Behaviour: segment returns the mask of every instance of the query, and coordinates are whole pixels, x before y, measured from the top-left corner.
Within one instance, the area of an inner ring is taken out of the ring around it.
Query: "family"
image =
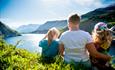
[[[68,26],[69,30],[62,33],[60,37],[59,38],[60,33],[58,29],[54,28],[54,27],[50,29],[49,30],[44,38],[39,42],[39,46],[42,47],[42,57],[43,57],[45,61],[49,61],[49,60],[53,61],[53,59],[56,55],[60,55],[64,58],[64,62],[68,64],[74,61],[75,65],[76,65],[80,62],[87,67],[88,70],[91,70],[93,65],[93,68],[96,70],[104,70],[102,69],[108,70],[109,66],[108,66],[107,62],[111,60],[111,57],[107,52],[110,47],[111,41],[112,41],[112,37],[109,30],[108,30],[107,26],[104,22],[100,22],[95,25],[91,36],[88,32],[79,29],[80,21],[80,17],[76,14],[72,14],[74,15],[69,16],[68,21]]]

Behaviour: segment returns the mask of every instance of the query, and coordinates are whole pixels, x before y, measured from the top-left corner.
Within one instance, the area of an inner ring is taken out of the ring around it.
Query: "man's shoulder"
[[[87,35],[88,34],[89,36],[89,32],[87,32],[83,30],[79,30],[74,32],[79,33],[86,34]],[[72,31],[68,31],[70,30],[63,32],[62,35],[64,35],[72,33]]]
[[[80,32],[85,34],[89,34],[90,33],[83,30],[80,30]]]
[[[70,31],[66,31],[61,34],[63,35],[70,33],[68,32]]]

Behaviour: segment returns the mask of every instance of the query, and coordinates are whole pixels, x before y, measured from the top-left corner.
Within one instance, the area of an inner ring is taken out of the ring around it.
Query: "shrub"
[[[74,70],[75,67],[73,63],[69,64],[65,64],[63,61],[63,60],[60,56],[56,56],[55,59],[56,59],[55,62],[48,64],[42,61],[41,62],[42,58],[41,58],[39,53],[33,53],[26,51],[28,50],[16,48],[17,47],[6,43],[3,39],[0,39],[0,70]],[[84,68],[86,67],[80,64],[77,66],[76,65],[77,69],[78,70],[87,70]],[[114,67],[115,67],[115,65],[111,65]]]

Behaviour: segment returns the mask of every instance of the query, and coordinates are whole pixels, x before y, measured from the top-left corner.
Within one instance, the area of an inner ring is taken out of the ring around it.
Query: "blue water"
[[[19,42],[18,46],[17,44],[17,48],[22,48],[27,50],[31,52],[39,52],[40,54],[41,50],[41,47],[38,46],[39,42],[44,36],[44,34],[24,34],[21,36],[13,37],[6,39],[7,42],[11,44],[16,45],[17,42]]]

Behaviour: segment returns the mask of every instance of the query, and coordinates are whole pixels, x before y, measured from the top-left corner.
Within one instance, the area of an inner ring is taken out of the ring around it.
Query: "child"
[[[60,34],[58,30],[57,29],[53,27],[54,28],[49,29],[49,30],[44,38],[39,42],[39,46],[42,47],[42,58],[44,61],[49,63],[54,60],[54,58],[58,53],[58,48],[59,44],[57,40],[55,39],[58,39],[59,34]]]
[[[102,22],[100,22],[96,24],[94,28],[94,30],[92,34],[93,39],[95,46],[97,50],[98,51],[105,54],[108,54],[108,49],[110,48],[111,40],[112,42],[112,37],[109,30],[108,29],[106,24]],[[91,58],[91,60],[92,64],[100,70],[108,70],[109,66],[107,64],[108,61],[101,60],[99,59]]]

